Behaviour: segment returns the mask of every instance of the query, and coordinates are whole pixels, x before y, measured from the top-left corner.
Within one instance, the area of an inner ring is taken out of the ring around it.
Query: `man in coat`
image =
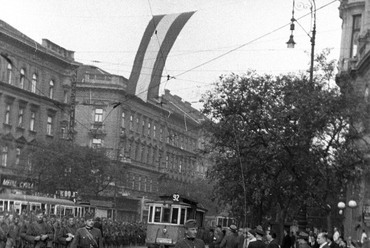
[[[94,217],[91,213],[86,213],[85,218],[85,226],[78,229],[77,228],[76,234],[73,239],[72,243],[70,247],[73,248],[103,248],[103,242],[101,232],[98,228],[94,228]]]
[[[181,240],[180,240],[176,243],[175,248],[205,248],[205,244],[203,240],[196,238],[198,227],[196,220],[192,219],[190,219],[186,221],[184,225],[185,229],[185,237]]]
[[[230,227],[228,228],[226,236],[225,236],[220,245],[220,248],[238,248],[239,240],[239,236],[237,232],[237,227],[234,225],[230,225]]]
[[[267,232],[266,230],[266,239],[268,243],[267,248],[280,248],[280,246],[277,241],[276,238],[277,237],[276,233],[270,233],[272,232],[268,230]]]
[[[58,243],[62,245],[63,247],[70,248],[72,244],[72,242],[76,234],[77,230],[77,226],[75,225],[75,221],[73,216],[69,216],[67,222],[67,224],[61,228],[60,229],[57,234],[57,239]]]
[[[248,248],[266,248],[266,246],[264,242],[262,241],[264,234],[264,232],[261,227],[257,228],[253,229],[255,230],[250,231],[251,235],[255,235],[254,236],[253,240],[252,238],[248,245]]]
[[[54,236],[53,232],[52,231],[49,227],[44,221],[44,215],[41,209],[36,210],[36,220],[31,223],[30,224],[27,229],[26,234],[26,240],[32,244],[34,248],[46,248],[48,245],[48,241],[52,241]]]
[[[217,226],[215,230],[214,236],[215,234],[215,238],[214,245],[215,243],[215,248],[220,248],[220,245],[224,237],[224,234],[222,230],[221,226]]]
[[[319,245],[319,248],[329,248],[328,241],[328,237],[327,233],[322,232],[320,233],[319,233],[317,237],[317,241]]]

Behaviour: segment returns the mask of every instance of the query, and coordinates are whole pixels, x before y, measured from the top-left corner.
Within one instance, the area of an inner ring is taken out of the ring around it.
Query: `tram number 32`
[[[178,202],[180,197],[180,195],[178,194],[174,194],[172,195],[173,199],[174,202]]]

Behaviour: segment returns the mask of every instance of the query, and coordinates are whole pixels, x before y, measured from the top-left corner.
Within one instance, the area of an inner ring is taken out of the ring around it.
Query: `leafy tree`
[[[114,173],[114,168],[109,158],[105,155],[104,150],[95,149],[80,146],[63,141],[45,144],[38,143],[28,147],[25,153],[29,165],[27,172],[30,177],[36,179],[37,191],[40,192],[53,194],[58,190],[67,190],[73,192],[78,192],[82,194],[92,194],[97,195],[108,187],[112,181]]]
[[[210,118],[207,127],[212,136],[208,149],[212,153],[217,152],[216,164],[209,173],[210,179],[215,181],[215,192],[223,203],[231,203],[233,214],[240,217],[244,223],[262,224],[264,220],[273,218],[280,223],[281,230],[286,221],[293,218],[300,210],[309,207],[328,209],[328,203],[337,202],[341,190],[348,180],[356,177],[363,165],[363,154],[356,144],[361,133],[351,125],[354,119],[364,119],[363,100],[341,93],[337,87],[329,87],[334,71],[333,61],[327,61],[327,50],[317,57],[316,76],[312,84],[302,75],[291,74],[278,76],[266,75],[259,75],[252,70],[242,75],[233,74],[220,77],[213,88],[203,97],[205,114]]]

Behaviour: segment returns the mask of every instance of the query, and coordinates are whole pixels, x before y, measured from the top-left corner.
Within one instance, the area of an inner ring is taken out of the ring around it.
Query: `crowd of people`
[[[125,246],[144,245],[145,243],[146,228],[145,224],[139,223],[129,223],[114,221],[107,219],[94,218],[92,214],[88,214],[83,218],[78,218],[71,216],[58,217],[53,215],[47,216],[40,211],[36,211],[28,214],[18,215],[15,213],[6,213],[0,212],[0,248],[104,248],[121,248]]]
[[[368,241],[368,238],[364,230],[360,240],[357,244],[352,239],[345,240],[336,227],[333,232],[329,235],[326,231],[318,232],[311,231],[307,232],[289,232],[289,230],[284,230],[284,234],[282,238],[278,239],[277,235],[278,234],[269,229],[264,231],[260,225],[253,229],[247,228],[238,228],[234,225],[230,225],[227,229],[222,229],[220,225],[208,231],[210,232],[205,234],[201,232],[196,236],[203,240],[205,244],[210,248],[352,248],[365,247],[362,245]]]

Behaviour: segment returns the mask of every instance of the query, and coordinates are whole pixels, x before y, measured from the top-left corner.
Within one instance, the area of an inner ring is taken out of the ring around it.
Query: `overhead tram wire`
[[[185,71],[174,76],[173,75],[173,79],[178,77],[194,70],[205,65],[210,63],[223,57],[242,48],[255,42],[278,31],[290,25],[290,23],[281,26],[271,31],[256,38],[228,51],[217,56],[205,62],[191,68]],[[128,96],[126,100],[122,101],[119,105],[120,105],[130,100],[134,97],[147,92],[156,86],[152,86],[147,89],[130,96],[131,95]],[[318,8],[317,9],[316,11],[320,10],[338,1],[339,0],[334,0]],[[311,14],[312,13],[308,13],[298,18],[295,20],[299,20]],[[158,85],[168,82],[168,80],[164,80]],[[163,74],[162,77],[164,77]]]
[[[154,34],[156,38],[158,45],[160,54],[164,64],[164,68],[166,72],[167,76],[167,83],[170,79],[168,72],[166,68],[165,61],[163,53],[161,49],[161,45],[162,45],[159,40],[156,28],[157,24],[154,20],[154,17],[152,9],[150,2],[150,0],[148,0],[148,3],[152,18],[153,22],[154,30]],[[115,104],[113,107],[106,116],[102,122],[104,123],[107,118],[108,118],[115,108],[122,104],[122,102]],[[156,68],[147,68],[153,70]],[[156,59],[155,57],[154,59]],[[152,75],[151,73],[150,75]],[[160,76],[162,76],[161,74]],[[144,91],[143,93],[145,93]]]
[[[275,29],[250,41],[241,45],[222,54],[216,57],[187,70],[179,74],[175,75],[175,77],[177,77],[187,73],[214,61],[229,54],[238,50],[241,48],[246,46],[269,35],[278,31],[279,30],[284,28],[290,25],[290,23],[289,23]],[[325,7],[326,7],[335,2],[339,0],[334,0],[316,9],[316,11],[317,11]],[[299,20],[311,14],[312,13],[308,13],[304,15],[296,19]]]
[[[225,56],[240,49],[241,48],[251,44],[255,42],[284,28],[290,25],[290,22],[273,30],[256,38],[228,51],[209,60],[185,71],[174,76],[176,78],[187,73],[205,65]],[[318,8],[317,9],[316,11],[320,10],[338,1],[339,0],[334,0]],[[137,93],[137,94],[130,96],[133,97],[139,95],[146,92],[155,86],[152,86],[147,89]],[[299,20],[311,14],[309,13],[305,14],[300,17],[295,19]],[[121,102],[121,104],[126,102],[130,100],[129,96],[125,101]],[[160,84],[164,83],[168,80],[163,80],[165,81],[160,82]]]

